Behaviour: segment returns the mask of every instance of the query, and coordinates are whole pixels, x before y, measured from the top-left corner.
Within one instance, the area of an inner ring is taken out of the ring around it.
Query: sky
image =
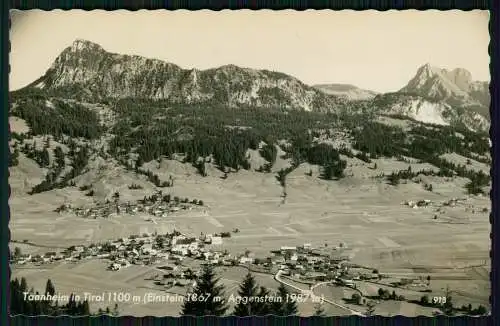
[[[488,29],[489,11],[467,11],[408,10],[404,11],[334,11],[330,10],[282,11],[261,10],[217,11],[165,11],[108,11],[52,10],[11,11],[10,89],[15,91],[42,76],[59,54],[76,39],[85,39],[99,44],[109,52],[138,55],[168,61],[186,69],[207,69],[229,64],[251,68],[278,71],[291,75],[310,85],[328,83],[344,83],[379,92],[388,92],[400,90],[415,75],[417,68],[426,63],[442,68],[451,69],[459,67],[470,71],[474,80],[489,81]]]

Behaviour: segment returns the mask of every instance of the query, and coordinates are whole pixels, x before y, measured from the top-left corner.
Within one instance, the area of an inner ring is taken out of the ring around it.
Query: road
[[[282,270],[281,270],[276,273],[274,277],[276,281],[292,288],[296,290],[300,293],[310,297],[313,300],[318,300],[318,302],[321,300],[337,307],[343,309],[347,311],[352,315],[365,316],[364,314],[360,312],[339,304],[330,300],[320,297],[314,294],[313,290],[318,286],[329,283],[331,282],[323,282],[315,284],[311,289],[307,290],[302,289],[294,285],[288,283],[281,278]]]

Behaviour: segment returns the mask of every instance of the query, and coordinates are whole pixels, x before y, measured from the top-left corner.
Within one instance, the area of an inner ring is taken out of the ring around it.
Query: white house
[[[254,258],[250,257],[241,257],[240,259],[240,263],[243,264],[248,263],[252,263],[254,262]]]
[[[175,253],[184,256],[188,255],[189,251],[187,246],[185,245],[176,245],[171,249],[172,253]]]
[[[114,271],[116,271],[120,270],[121,266],[121,265],[117,263],[113,263],[112,265],[111,263],[110,269]]]
[[[343,284],[346,286],[350,287],[354,287],[354,283],[353,280],[347,279],[345,280],[343,280]]]
[[[198,248],[199,246],[197,242],[193,242],[189,244],[188,249],[193,250],[199,249]]]

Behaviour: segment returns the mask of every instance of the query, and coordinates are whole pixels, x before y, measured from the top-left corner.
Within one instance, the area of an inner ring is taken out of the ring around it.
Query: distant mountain
[[[258,70],[242,68],[232,65],[228,65],[213,69],[203,70],[192,69],[186,70],[174,64],[155,59],[150,59],[134,55],[123,55],[106,52],[100,45],[84,40],[76,40],[72,45],[62,51],[45,75],[27,87],[34,87],[61,94],[68,97],[97,101],[108,98],[137,98],[166,100],[175,103],[216,103],[230,106],[247,105],[263,107],[280,107],[310,111],[329,110],[342,101],[342,99],[319,91],[286,74],[264,70]]]
[[[489,107],[490,101],[489,86],[489,82],[473,81],[471,73],[465,69],[459,68],[448,70],[434,67],[429,64],[425,64],[418,69],[416,75],[398,92],[416,94],[439,101],[442,101],[454,107],[462,107],[471,109],[488,117],[489,119]]]
[[[312,86],[326,94],[338,96],[352,101],[363,100],[368,100],[373,98],[379,93],[369,90],[361,89],[353,85],[347,84],[320,84]]]
[[[463,69],[446,70],[425,65],[419,68],[415,77],[397,93],[382,94],[345,84],[328,84],[309,86],[297,79],[284,73],[238,67],[232,64],[206,70],[184,69],[172,63],[138,56],[110,53],[97,44],[84,40],[76,40],[59,55],[45,74],[27,87],[13,93],[30,91],[41,92],[51,97],[103,104],[110,103],[117,99],[160,100],[175,104],[212,104],[225,107],[256,107],[319,112],[356,113],[365,115],[380,114],[405,116],[423,122],[443,124],[459,124],[474,130],[488,130],[489,96],[488,83],[472,81],[470,73]]]

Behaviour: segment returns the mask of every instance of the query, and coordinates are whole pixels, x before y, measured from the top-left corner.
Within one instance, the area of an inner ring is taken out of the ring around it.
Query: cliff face
[[[304,84],[295,78],[284,74],[275,72],[242,68],[232,65],[206,70],[185,70],[174,64],[158,60],[136,56],[115,54],[107,52],[100,46],[89,41],[77,40],[61,53],[44,76],[31,85],[32,86],[48,90],[67,90],[71,93],[94,99],[105,98],[137,98],[169,100],[175,103],[194,103],[213,102],[230,106],[245,105],[268,107],[275,106],[312,111],[316,111],[332,109],[340,100],[334,96],[330,96]]]
[[[489,82],[473,81],[470,72],[462,68],[458,68],[451,70],[442,69],[426,64],[419,68],[416,74],[400,92],[416,94],[444,102],[450,105],[471,108],[475,108],[477,112],[489,115],[489,107],[490,101],[489,86]]]
[[[462,107],[454,107],[442,101],[432,100],[420,96],[397,92],[388,94],[377,95],[372,102],[373,110],[380,114],[391,115],[405,116],[424,123],[440,125],[459,125],[464,126],[473,131],[488,131],[490,124],[488,119],[483,115],[473,110]]]

